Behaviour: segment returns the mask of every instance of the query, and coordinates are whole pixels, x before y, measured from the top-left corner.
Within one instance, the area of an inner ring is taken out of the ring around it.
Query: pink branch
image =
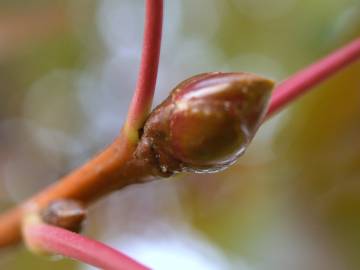
[[[141,127],[151,108],[152,101],[155,89],[158,69],[160,53],[162,32],[163,12],[163,0],[146,0],[146,10],[145,25],[142,58],[135,92],[129,109],[128,116],[125,126],[125,132],[128,134],[135,132]]]
[[[280,84],[275,90],[271,98],[268,112],[266,117],[269,118],[289,103],[295,100],[296,98],[305,93],[315,86],[327,79],[341,69],[346,67],[360,58],[360,37],[349,44],[341,48],[319,61],[302,70]]]
[[[97,267],[101,269],[112,270],[147,270],[151,269],[140,264],[129,257],[121,253],[116,250],[101,243],[84,237],[80,235],[58,227],[44,224],[35,224],[33,225],[29,225],[26,230],[27,237],[33,246],[35,246],[42,251],[54,254],[59,254]]]

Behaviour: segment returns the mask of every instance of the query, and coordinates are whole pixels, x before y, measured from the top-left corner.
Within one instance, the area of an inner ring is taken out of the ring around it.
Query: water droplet
[[[199,173],[217,172],[228,167],[236,161],[238,157],[244,153],[262,120],[273,84],[271,81],[249,73],[206,73],[191,78],[179,84],[171,94],[150,116],[144,129],[144,137],[151,138],[155,149],[165,155],[167,162],[177,163],[177,167],[184,171]],[[175,167],[161,161],[160,170],[165,173],[169,168]]]

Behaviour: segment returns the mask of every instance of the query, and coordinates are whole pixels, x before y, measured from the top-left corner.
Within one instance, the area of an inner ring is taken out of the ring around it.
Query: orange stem
[[[120,188],[135,182],[146,175],[146,171],[143,172],[132,169],[128,170],[128,163],[135,144],[130,140],[124,140],[121,135],[115,142],[102,153],[79,169],[42,192],[23,205],[11,211],[0,217],[0,247],[16,243],[21,239],[20,228],[20,221],[25,210],[34,206],[40,208],[45,207],[50,201],[67,198],[78,200],[85,203],[89,203],[111,191],[116,188]],[[296,74],[285,82],[276,90],[272,99],[268,116],[282,108],[315,85],[342,68],[350,64],[360,57],[360,39],[343,48],[302,72]],[[146,104],[145,99],[135,98],[132,103],[130,111],[129,115],[137,119],[126,122],[136,124],[127,126],[133,128],[139,124],[140,109],[139,105],[132,104]],[[137,89],[137,93],[149,93],[144,90]],[[153,0],[154,4],[160,2]],[[141,163],[137,168],[141,168]]]
[[[78,169],[58,181],[58,182],[44,190],[23,204],[16,208],[9,211],[0,217],[0,247],[17,243],[21,238],[20,224],[24,213],[30,208],[42,208],[47,206],[51,201],[69,198],[80,201],[85,204],[92,202],[104,195],[109,193],[115,189],[119,189],[125,186],[138,181],[143,181],[143,178],[148,176],[146,169],[141,169],[142,164],[128,164],[136,147],[137,139],[137,132],[145,118],[150,108],[154,91],[160,52],[161,33],[163,10],[163,0],[146,0],[146,10],[144,42],[141,65],[138,82],[133,100],[130,106],[128,118],[124,129],[114,143],[97,156]],[[134,130],[136,131],[136,135],[132,136]]]

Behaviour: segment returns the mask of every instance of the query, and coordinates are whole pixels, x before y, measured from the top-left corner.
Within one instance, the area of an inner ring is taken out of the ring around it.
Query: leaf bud
[[[164,174],[182,171],[201,172],[211,172],[221,170],[232,164],[246,149],[255,134],[263,119],[274,82],[250,73],[224,73],[216,72],[201,74],[186,80],[178,85],[171,93],[167,99],[152,112],[145,124],[142,137],[143,142],[150,146],[160,169]]]

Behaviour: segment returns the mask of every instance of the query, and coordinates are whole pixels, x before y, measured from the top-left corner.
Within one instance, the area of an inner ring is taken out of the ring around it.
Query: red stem
[[[356,61],[360,58],[360,38],[355,40],[315,63],[293,75],[278,86],[275,90],[271,98],[269,107],[266,118],[269,118],[289,103],[295,100],[296,98],[310,90],[315,86],[327,79],[341,69]]]
[[[23,205],[21,205],[5,214],[0,216],[0,247],[16,243],[21,239],[20,228],[20,223],[24,213],[27,204],[34,204],[40,208],[46,207],[49,202],[59,199],[66,198],[72,198],[88,204],[110,192],[116,187],[116,189],[129,185],[129,175],[125,173],[127,162],[132,159],[132,154],[136,146],[138,138],[138,130],[142,125],[150,109],[155,87],[159,60],[162,29],[163,13],[163,0],[146,0],[146,12],[143,49],[138,81],[132,102],[130,106],[128,117],[123,130],[113,144],[112,144],[101,153],[81,167],[71,173],[52,186],[36,195]],[[123,173],[125,177],[120,177]]]
[[[129,257],[121,253],[114,249],[99,242],[61,228],[44,224],[39,224],[35,225],[31,225],[26,229],[27,237],[32,240],[30,241],[43,251],[68,257],[92,265],[101,269],[112,270],[147,270],[151,269],[140,264]]]
[[[156,83],[159,62],[161,43],[163,16],[163,0],[146,0],[146,8],[145,25],[142,58],[135,92],[132,100],[130,106],[126,123],[125,124],[125,133],[130,134],[137,131],[141,127],[151,108],[152,101],[154,94]]]

